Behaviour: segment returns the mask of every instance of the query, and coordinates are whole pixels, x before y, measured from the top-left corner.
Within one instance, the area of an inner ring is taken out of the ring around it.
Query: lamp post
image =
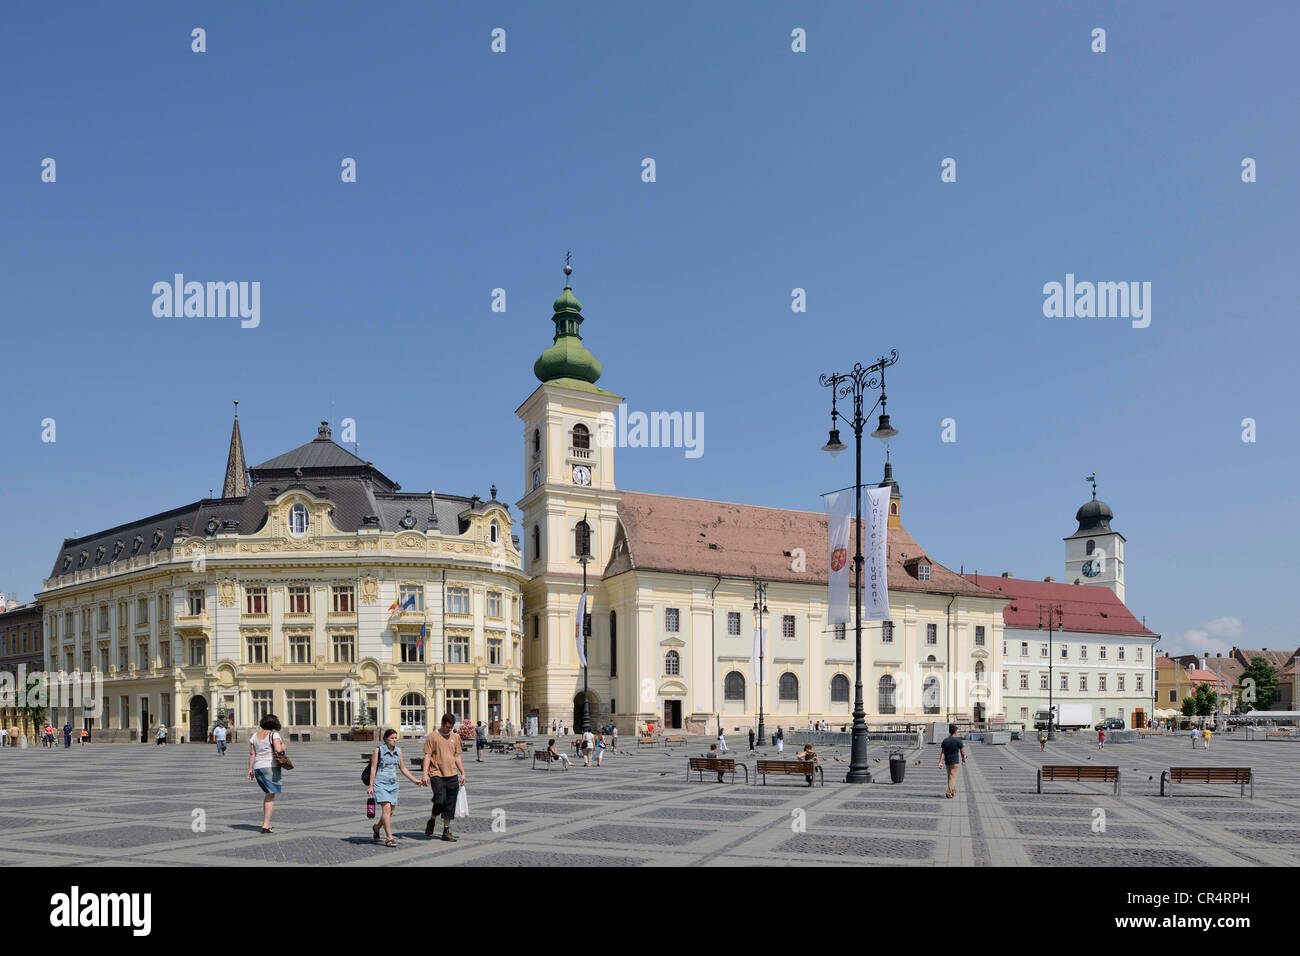
[[[590,731],[590,714],[588,688],[587,640],[590,635],[590,615],[584,602],[582,619],[578,624],[581,636],[583,669],[583,709],[581,730],[584,735]],[[587,565],[592,559],[589,547],[590,534],[585,512],[581,524],[581,550],[577,558],[582,565],[583,581],[583,596],[587,591]]]
[[[1053,706],[1053,698],[1054,684],[1053,667],[1054,653],[1052,645],[1053,628],[1059,629],[1062,625],[1063,619],[1063,613],[1061,605],[1039,604],[1039,629],[1047,628],[1049,637],[1048,647],[1049,667],[1049,712],[1047,736],[1049,741],[1055,741],[1055,716]]]
[[[758,651],[758,659],[759,667],[757,688],[758,718],[757,738],[760,747],[766,738],[763,703],[764,669],[765,645],[763,635],[763,619],[768,613],[766,599],[767,583],[754,578],[755,599],[753,609],[759,634]]]
[[[890,355],[881,357],[869,367],[864,367],[858,362],[850,372],[818,376],[820,384],[832,390],[831,427],[827,444],[822,448],[836,458],[846,447],[840,440],[836,422],[841,419],[854,430],[856,450],[855,497],[855,553],[854,564],[855,586],[855,688],[850,767],[845,780],[850,783],[871,783],[868,754],[868,730],[865,719],[862,676],[862,574],[864,561],[861,538],[862,439],[865,425],[875,406],[863,416],[863,402],[866,391],[880,387],[881,395],[877,402],[881,409],[877,429],[870,435],[886,443],[899,432],[891,427],[886,409],[884,370],[898,361],[898,350],[891,350]],[[853,415],[851,419],[837,411],[837,398],[853,397]]]

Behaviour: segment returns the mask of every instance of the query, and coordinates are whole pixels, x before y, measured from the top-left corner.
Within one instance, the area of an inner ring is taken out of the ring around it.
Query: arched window
[[[1086,544],[1085,553],[1089,555],[1093,554],[1095,550],[1095,540],[1088,540]]]
[[[541,534],[539,525],[535,525],[533,531],[533,560],[540,560],[541,554]]]
[[[936,662],[936,659],[934,655],[928,655],[926,659],[926,662]]]
[[[497,520],[490,521],[490,543],[498,543],[499,539],[499,526]]]
[[[533,453],[535,456],[540,454],[541,441],[540,436],[540,429],[535,429],[533,433]]]
[[[779,700],[793,702],[797,703],[799,699],[799,685],[798,678],[790,672],[786,672],[780,677],[779,684]]]
[[[297,537],[301,537],[305,535],[308,527],[308,517],[306,508],[301,504],[296,504],[292,506],[289,515],[289,531],[292,536]]]
[[[616,612],[611,610],[609,616],[609,648],[610,676],[613,677],[617,676],[617,623]]]
[[[922,691],[923,713],[928,714],[940,714],[940,682],[938,677],[933,675],[926,678],[923,684]]]
[[[976,661],[974,671],[975,681],[978,683],[983,683],[985,676],[985,666],[983,661]]]
[[[745,680],[742,674],[736,671],[730,671],[724,679],[724,701],[745,702]]]
[[[894,501],[890,501],[889,514],[895,516],[899,515],[899,510],[898,503]]]
[[[399,719],[400,729],[404,731],[422,731],[426,729],[426,714],[427,710],[425,698],[420,694],[411,692],[403,695],[400,701]]]
[[[672,676],[678,676],[680,673],[680,658],[678,653],[674,650],[670,650],[665,654],[664,663],[664,669],[665,675]]]
[[[879,714],[896,714],[895,699],[895,681],[891,675],[886,674],[879,679],[878,686]]]
[[[574,426],[572,433],[572,446],[576,449],[589,449],[590,445],[590,436],[588,428],[584,425],[578,424]]]
[[[848,678],[844,675],[838,674],[832,678],[830,686],[831,698],[831,703],[848,703],[850,687]]]
[[[588,524],[584,521],[579,521],[574,528],[574,543],[575,555],[581,555],[585,553],[590,553],[590,529]]]

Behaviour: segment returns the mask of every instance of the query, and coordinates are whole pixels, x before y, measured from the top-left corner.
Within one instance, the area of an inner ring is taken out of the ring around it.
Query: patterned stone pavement
[[[364,743],[290,744],[296,770],[285,772],[285,792],[277,802],[274,836],[259,833],[261,793],[246,777],[247,745],[234,745],[224,759],[210,746],[96,745],[0,752],[0,865],[396,865],[575,866],[709,865],[1061,866],[1300,865],[1300,745],[1215,737],[1210,751],[1191,750],[1188,738],[1150,739],[1097,751],[1091,737],[1064,737],[1042,754],[1031,740],[997,747],[970,742],[957,797],[946,801],[936,747],[910,748],[905,783],[890,785],[885,745],[872,744],[874,785],[853,787],[842,782],[848,753],[834,747],[821,750],[828,784],[808,789],[800,778],[773,778],[767,785],[686,781],[685,757],[708,749],[703,737],[671,750],[641,748],[607,756],[601,768],[531,770],[531,761],[495,754],[467,764],[471,818],[458,822],[456,845],[423,838],[430,792],[403,781],[396,821],[398,849],[373,846],[364,812],[365,792],[359,778]],[[1159,772],[1171,765],[1252,766],[1257,780],[1254,801],[1227,785],[1183,785],[1173,797],[1158,798]],[[1118,764],[1122,771],[1123,795],[1102,784],[1046,784],[1044,795],[1035,794],[1035,770],[1041,762]],[[1105,832],[1093,830],[1098,810],[1104,811]],[[418,741],[406,741],[404,754],[418,755]],[[751,765],[754,754],[734,754]]]

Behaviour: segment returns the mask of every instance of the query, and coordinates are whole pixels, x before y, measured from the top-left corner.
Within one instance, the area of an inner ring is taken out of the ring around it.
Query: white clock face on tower
[[[583,486],[591,484],[591,471],[589,467],[584,465],[576,465],[573,467],[572,478],[574,484]]]

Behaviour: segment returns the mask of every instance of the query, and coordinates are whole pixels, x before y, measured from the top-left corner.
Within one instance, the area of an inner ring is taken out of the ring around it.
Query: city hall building
[[[854,626],[828,627],[827,519],[819,513],[624,491],[615,483],[615,444],[609,432],[623,398],[597,385],[602,365],[583,344],[581,306],[568,284],[554,306],[554,343],[535,361],[534,372],[541,383],[516,412],[523,423],[523,496],[518,502],[526,564],[524,639],[524,707],[546,727],[553,721],[580,727],[585,702],[576,628],[586,550],[593,556],[586,566],[591,633],[587,643],[588,710],[594,723],[613,718],[624,733],[648,724],[668,729],[744,728],[756,725],[761,705],[768,726],[798,727],[822,718],[838,725],[851,721],[854,673]],[[888,541],[890,620],[863,622],[865,708],[873,722],[989,718],[1003,714],[1000,681],[1005,595],[973,583],[944,567],[907,533],[901,522],[902,496],[888,464],[881,485],[891,487]],[[752,660],[754,630],[760,617],[767,637],[761,684]],[[766,584],[766,604],[756,610],[755,581]]]
[[[48,670],[102,681],[102,707],[52,708],[52,722],[89,726],[100,740],[150,740],[163,723],[172,739],[204,740],[216,719],[226,719],[241,736],[271,712],[300,740],[345,737],[369,715],[369,723],[423,734],[445,709],[470,720],[520,720],[523,682],[520,627],[522,574],[507,505],[492,499],[404,491],[381,471],[334,442],[325,422],[312,441],[247,470],[237,415],[231,437],[223,494],[63,542],[41,595]]]

